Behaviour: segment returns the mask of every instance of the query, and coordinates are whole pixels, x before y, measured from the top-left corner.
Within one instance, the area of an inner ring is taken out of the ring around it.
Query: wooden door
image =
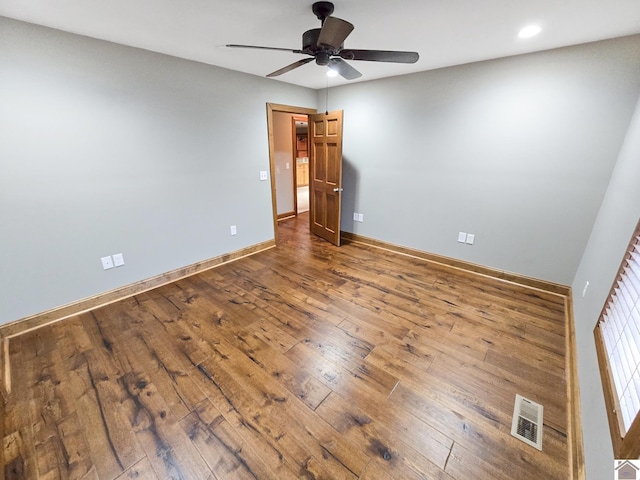
[[[337,111],[324,114],[309,115],[309,140],[310,186],[309,190],[310,198],[310,228],[311,232],[338,246],[340,245],[340,222],[342,179],[342,137],[343,111]]]

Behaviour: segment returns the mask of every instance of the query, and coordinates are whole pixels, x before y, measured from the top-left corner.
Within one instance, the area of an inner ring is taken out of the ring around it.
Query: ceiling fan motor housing
[[[319,1],[312,4],[312,9],[313,13],[317,16],[317,18],[323,22],[326,18],[332,14],[334,10],[334,4],[328,1]]]

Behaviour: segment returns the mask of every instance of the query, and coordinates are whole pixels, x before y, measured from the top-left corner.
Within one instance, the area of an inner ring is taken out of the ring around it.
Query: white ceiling
[[[418,51],[421,59],[413,65],[355,61],[350,63],[363,73],[362,81],[570,45],[631,34],[640,33],[640,0],[395,0],[335,0],[335,16],[350,21],[356,28],[344,43],[346,48]],[[285,52],[231,49],[222,46],[231,43],[261,45],[296,49],[301,48],[301,35],[305,30],[319,27],[320,23],[311,11],[311,0],[0,0],[0,15],[75,33],[262,76],[306,56]],[[281,76],[277,80],[318,89],[327,86],[326,70],[313,62]],[[519,28],[537,22],[544,30],[539,36],[527,40],[516,38]],[[348,83],[338,76],[329,80],[331,86]]]

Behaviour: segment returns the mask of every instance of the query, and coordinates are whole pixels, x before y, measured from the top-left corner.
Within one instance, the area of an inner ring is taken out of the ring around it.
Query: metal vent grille
[[[526,443],[542,451],[543,406],[525,398],[520,395],[516,394],[516,397],[513,416],[511,434]]]

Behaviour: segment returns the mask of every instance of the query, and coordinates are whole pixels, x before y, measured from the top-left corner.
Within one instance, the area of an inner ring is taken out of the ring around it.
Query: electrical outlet
[[[115,267],[123,266],[125,262],[124,263],[123,253],[113,254],[113,262]]]
[[[230,231],[231,235],[236,235],[237,233],[237,227],[235,225],[231,225],[233,226],[230,226]]]
[[[466,239],[466,244],[472,245],[474,244],[475,236],[474,234],[467,234]]]
[[[114,267],[113,260],[111,256],[107,256],[105,257],[101,257],[101,260],[104,271],[110,269]]]
[[[260,181],[266,181],[268,178],[268,172],[266,171],[260,171]]]
[[[466,241],[467,235],[465,232],[459,232],[458,237],[458,242],[463,243],[467,242]]]

